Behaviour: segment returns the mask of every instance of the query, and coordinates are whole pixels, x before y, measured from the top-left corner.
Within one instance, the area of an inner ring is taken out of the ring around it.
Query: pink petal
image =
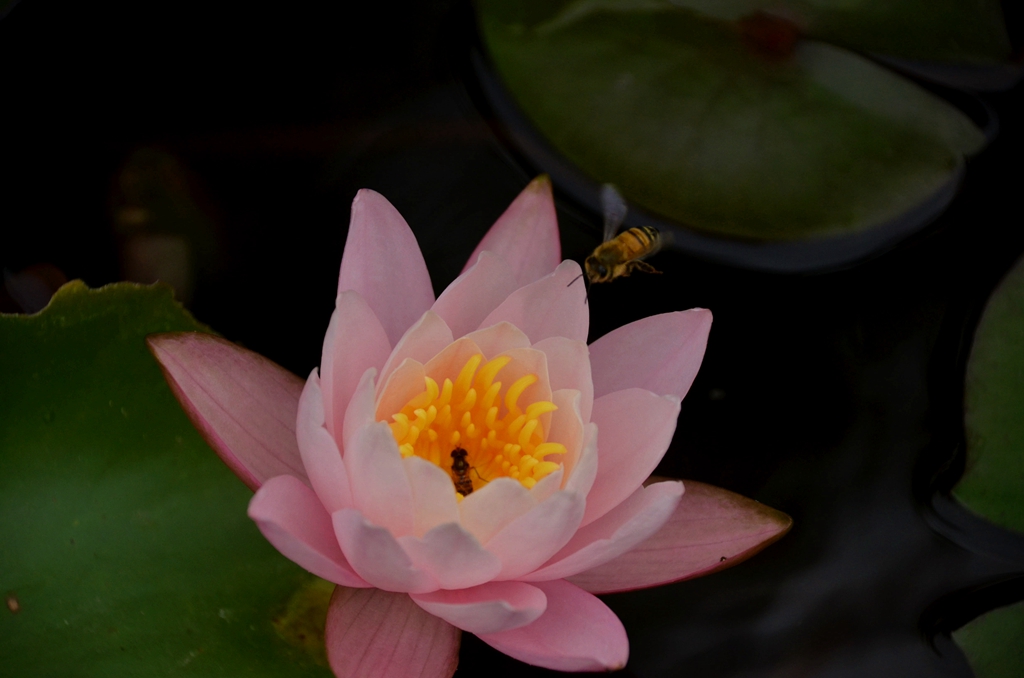
[[[683,398],[690,387],[701,365],[712,321],[712,313],[705,309],[692,309],[687,311],[669,313],[647,317],[616,329],[591,344],[590,355],[596,397],[629,388],[642,388],[660,395],[672,395]]]
[[[491,582],[476,587],[458,590],[440,590],[432,593],[411,595],[413,601],[428,612],[465,631],[477,634],[497,633],[525,626],[540,617],[547,605],[546,594],[535,586],[520,582]]]
[[[258,354],[239,347],[221,338],[201,333],[170,333],[147,337],[147,344],[160,364],[169,385],[193,424],[232,471],[251,489],[255,490],[267,479],[281,475],[291,475],[306,480],[296,440],[295,425],[299,397],[303,387],[303,380]]]
[[[391,352],[391,345],[379,321],[364,299],[357,292],[347,291],[339,294],[324,341],[320,371],[327,428],[332,435],[340,438],[340,430],[351,395],[363,374],[371,367],[380,370]]]
[[[319,577],[346,586],[363,587],[370,586],[354,572],[339,547],[332,525],[331,519],[312,490],[299,480],[290,476],[278,476],[267,481],[255,494],[249,504],[248,514],[269,542],[286,557]]]
[[[594,392],[588,346],[583,342],[560,337],[549,337],[533,345],[534,349],[542,351],[546,354],[552,390],[573,389],[581,393],[580,411],[583,422],[589,422],[591,418]]]
[[[502,571],[495,579],[502,580],[517,579],[539,567],[568,542],[578,527],[584,511],[585,502],[582,496],[571,492],[559,491],[526,513],[510,522],[485,544],[486,549],[500,558],[502,562]]]
[[[392,346],[396,345],[405,332],[434,302],[433,290],[427,269],[415,237],[404,219],[384,197],[372,190],[362,189],[357,194],[352,205],[350,224],[341,265],[338,292],[353,290],[360,293],[381,323]]]
[[[686,491],[667,523],[651,537],[632,550],[598,567],[574,576],[571,581],[587,590],[597,593],[608,593],[645,588],[704,575],[729,567],[743,561],[783,536],[791,527],[792,519],[785,514],[752,500],[722,489],[693,481],[685,481]]]
[[[425,380],[426,372],[422,364],[412,359],[406,359],[388,376],[387,380],[378,385],[378,397],[375,408],[375,420],[391,422],[391,415],[400,411],[408,402],[412,398],[426,390]]]
[[[508,322],[502,322],[495,325],[486,327],[467,334],[465,339],[470,339],[479,347],[481,352],[490,359],[504,352],[514,348],[528,348],[531,344],[529,338],[520,330]]]
[[[593,568],[626,552],[658,531],[672,515],[683,494],[683,485],[679,482],[659,482],[639,489],[625,501],[599,519],[580,529],[566,545],[540,569],[523,577],[524,581],[538,581],[564,578]]]
[[[574,281],[581,273],[579,265],[571,261],[564,261],[550,274],[514,292],[481,322],[481,327],[488,327],[503,321],[509,322],[524,332],[533,344],[555,335],[586,342],[589,325],[589,308],[586,302],[586,291],[581,279]]]
[[[371,524],[356,509],[344,509],[331,515],[338,542],[353,570],[373,586],[390,591],[413,593],[424,593],[439,589],[437,582],[427,573],[413,565],[412,561],[400,544],[386,528]]]
[[[452,479],[448,473],[437,466],[417,456],[412,456],[402,460],[412,491],[414,518],[414,536],[420,537],[439,525],[459,521],[459,508]]]
[[[478,328],[485,317],[520,286],[516,282],[515,276],[503,259],[490,252],[481,252],[477,261],[448,287],[438,298],[431,309],[446,321],[455,337],[461,337]]]
[[[399,542],[410,557],[414,566],[431,575],[443,589],[456,589],[477,586],[493,579],[501,569],[501,561],[482,547],[478,541],[457,523],[449,523],[434,528],[421,538],[406,536],[399,538]]]
[[[547,596],[546,612],[532,624],[514,630],[479,635],[480,639],[501,652],[528,664],[561,671],[614,671],[624,667],[628,659],[628,640],[621,622],[609,608],[594,596],[563,580],[534,583]]]
[[[340,452],[334,440],[325,427],[325,417],[319,379],[315,368],[310,375],[300,398],[297,419],[297,441],[303,464],[313,488],[328,513],[352,506],[352,499],[347,472]]]
[[[397,444],[388,425],[384,423],[373,423],[365,427],[353,436],[350,447],[346,448],[345,465],[349,473],[353,504],[371,523],[385,527],[397,536],[413,533],[414,521],[412,491]]]
[[[548,430],[547,441],[560,443],[565,445],[567,451],[565,455],[549,457],[548,460],[558,463],[563,463],[570,476],[581,455],[585,434],[585,429],[579,410],[582,397],[579,391],[568,389],[562,389],[551,394],[551,401],[559,408],[550,414],[550,424]]]
[[[498,478],[466,497],[459,505],[460,521],[464,528],[472,534],[482,543],[486,543],[496,534],[513,520],[526,513],[536,505],[529,491],[519,482],[510,478]]]
[[[407,595],[372,589],[351,589],[337,587],[331,599],[325,627],[325,644],[330,665],[335,675],[344,678],[451,678],[457,667],[460,633],[456,628],[418,607]]]
[[[559,264],[561,257],[559,233],[550,180],[545,174],[533,180],[510,205],[489,230],[467,261],[465,271],[477,261],[477,256],[485,250],[489,250],[504,259],[514,272],[518,287],[524,286],[550,273]]]
[[[582,448],[578,459],[569,470],[565,485],[565,489],[589,498],[589,494],[596,480],[599,464],[598,429],[595,423],[589,423],[584,428],[584,438]]]
[[[481,349],[474,341],[467,337],[462,337],[451,343],[424,364],[425,374],[433,379],[441,386],[445,378],[451,378],[454,382],[455,377],[472,356],[482,353]],[[421,392],[426,389],[421,382]]]
[[[411,359],[421,364],[425,364],[453,342],[453,334],[441,317],[432,311],[428,311],[411,326],[395,347],[387,360],[381,373],[381,380],[386,381],[394,370],[406,359]]]
[[[368,368],[363,374],[352,395],[343,420],[343,448],[351,448],[355,444],[353,438],[365,428],[375,422],[376,413],[375,390],[374,378],[376,373],[375,368]]]
[[[632,388],[605,395],[595,400],[593,418],[599,431],[597,476],[587,498],[587,510],[582,525],[589,524],[612,509],[641,486],[663,457],[671,441],[675,429],[680,406],[679,400],[674,396],[663,397],[639,388]]]

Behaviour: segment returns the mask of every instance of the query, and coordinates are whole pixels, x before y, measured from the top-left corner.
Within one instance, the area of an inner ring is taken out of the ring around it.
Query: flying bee
[[[604,216],[604,227],[603,242],[586,259],[584,265],[588,283],[598,283],[609,282],[617,278],[629,276],[633,271],[641,271],[649,273],[661,273],[642,260],[656,253],[662,245],[662,238],[658,230],[650,226],[634,227],[615,235],[625,219],[627,211],[626,202],[612,184],[604,184],[601,191],[601,199]]]
[[[467,452],[461,448],[456,448],[450,453],[453,460],[451,469],[454,483],[456,489],[464,498],[473,492],[473,485],[469,473],[471,466],[466,460]]]

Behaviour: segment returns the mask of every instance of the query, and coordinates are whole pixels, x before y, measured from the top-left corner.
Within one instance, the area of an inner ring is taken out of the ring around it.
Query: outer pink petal
[[[363,374],[371,367],[380,370],[391,352],[391,345],[384,330],[376,316],[361,295],[354,291],[347,291],[339,294],[324,341],[320,371],[327,428],[331,434],[339,438],[344,417],[350,398]]]
[[[453,342],[452,332],[442,318],[432,311],[428,311],[416,321],[402,337],[387,360],[381,373],[381,381],[386,381],[397,367],[406,359],[411,359],[421,364],[425,364]]]
[[[626,552],[655,533],[671,516],[683,494],[683,485],[679,482],[660,482],[638,489],[632,496],[601,518],[580,529],[565,547],[540,569],[523,577],[524,581],[539,581],[565,578],[583,571],[591,569]]]
[[[296,440],[295,426],[299,397],[303,387],[303,380],[258,354],[239,347],[221,338],[201,333],[168,333],[149,337],[146,342],[160,364],[169,385],[193,423],[213,449],[247,486],[254,490],[271,477],[288,474],[306,480]]]
[[[524,286],[550,273],[559,264],[561,257],[559,233],[550,180],[545,174],[533,180],[520,194],[489,230],[467,261],[464,271],[475,263],[479,254],[485,250],[490,250],[504,259],[515,273],[518,288]]]
[[[303,464],[313,488],[328,513],[352,506],[352,498],[347,471],[336,443],[325,427],[325,416],[319,380],[315,368],[310,375],[300,398],[297,419],[297,440]]]
[[[412,561],[403,548],[387,529],[371,524],[356,509],[344,509],[331,515],[337,540],[353,570],[373,586],[389,591],[425,593],[439,589],[437,582],[427,573],[413,565]]]
[[[685,481],[686,492],[669,520],[659,531],[632,550],[600,566],[572,577],[574,583],[594,593],[608,593],[649,587],[704,575],[729,567],[743,561],[783,536],[791,528],[792,520],[789,516],[752,500],[716,487],[692,481]]]
[[[373,524],[383,526],[396,536],[411,534],[414,530],[414,509],[411,486],[405,472],[398,446],[387,424],[378,422],[366,426],[353,436],[350,447],[346,448],[345,465],[349,473],[353,504]]]
[[[459,521],[459,508],[452,479],[448,472],[433,464],[417,456],[410,456],[402,462],[412,490],[414,521],[413,536],[420,537],[439,525]]]
[[[455,337],[461,337],[478,328],[483,319],[520,286],[516,282],[515,275],[502,258],[490,252],[481,252],[477,261],[448,287],[438,298],[431,309],[446,321]]]
[[[466,497],[459,505],[461,524],[482,543],[486,543],[496,534],[513,520],[526,513],[536,505],[529,491],[519,482],[510,478],[498,478]]]
[[[616,329],[591,344],[590,355],[596,397],[632,387],[642,388],[661,395],[672,395],[683,398],[692,384],[702,362],[712,321],[712,313],[705,309],[692,309],[687,311],[669,313],[647,317]]]
[[[622,624],[612,611],[595,597],[563,580],[535,583],[547,596],[547,608],[544,614],[532,624],[513,630],[478,636],[486,643],[498,650],[528,664],[561,671],[614,671],[624,667],[628,659],[628,640]]]
[[[582,496],[571,492],[559,491],[507,525],[485,544],[486,549],[500,558],[502,562],[502,569],[496,580],[515,580],[538,568],[567,543],[578,527],[583,514],[585,502]]]
[[[278,476],[267,481],[256,493],[249,504],[248,513],[270,543],[288,558],[319,577],[346,586],[363,587],[370,586],[354,572],[340,549],[332,527],[331,519],[312,490],[293,476]]]
[[[340,270],[338,293],[353,290],[360,293],[380,321],[392,346],[396,345],[403,334],[434,302],[433,290],[427,269],[415,237],[402,216],[383,196],[371,190],[361,189],[352,203],[351,219]]]
[[[582,525],[589,524],[619,504],[640,487],[661,460],[671,441],[676,425],[680,404],[675,396],[658,396],[648,390],[632,388],[599,397],[594,403],[593,420],[599,431],[597,476],[587,498],[587,510]]]
[[[481,327],[488,327],[503,321],[509,322],[522,330],[534,344],[552,336],[559,336],[586,342],[589,325],[589,308],[586,303],[586,292],[582,280],[572,281],[582,273],[579,265],[571,261],[564,261],[550,274],[514,292],[481,322]]]
[[[581,392],[580,410],[583,423],[591,420],[594,391],[588,347],[584,342],[560,337],[550,337],[532,345],[535,349],[543,351],[548,357],[549,376],[552,390],[573,389]]]
[[[409,536],[401,537],[398,541],[412,560],[414,566],[430,574],[443,589],[456,589],[477,586],[493,579],[501,569],[501,561],[483,548],[477,540],[457,523],[449,523],[435,528],[420,538]]]
[[[520,582],[491,582],[476,587],[458,590],[441,590],[427,594],[415,594],[411,596],[414,602],[431,614],[439,617],[465,631],[477,634],[497,633],[525,626],[540,617],[547,605],[546,594],[535,586]]]
[[[372,589],[351,589],[337,587],[331,599],[326,622],[325,643],[330,665],[335,675],[344,678],[451,678],[457,666],[460,632],[448,623],[418,607],[407,595]]]

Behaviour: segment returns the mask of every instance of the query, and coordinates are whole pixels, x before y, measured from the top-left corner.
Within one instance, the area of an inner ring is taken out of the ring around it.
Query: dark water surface
[[[281,5],[271,15],[248,6],[181,2],[56,2],[24,0],[0,21],[0,63],[5,64],[0,263],[10,275],[45,263],[94,287],[123,277],[133,229],[126,209],[140,204],[172,214],[161,227],[194,243],[191,309],[201,321],[302,375],[315,365],[333,302],[350,201],[358,188],[373,187],[393,202],[416,232],[437,290],[451,282],[483,233],[535,172],[489,118],[468,62],[473,30],[467,6],[450,2],[327,4],[303,8]],[[1007,92],[981,95],[1001,121],[999,137],[969,165],[961,192],[939,221],[885,254],[842,270],[816,275],[753,273],[668,250],[653,260],[664,275],[629,278],[591,291],[591,339],[644,315],[701,306],[716,315],[704,365],[683,405],[677,435],[658,473],[719,484],[791,514],[793,531],[753,560],[704,579],[606,598],[630,632],[632,657],[624,676],[970,676],[970,669],[947,633],[985,610],[1024,598],[1024,547],[999,531],[984,529],[945,495],[963,468],[962,396],[964,364],[984,299],[1024,248],[1021,210],[1024,89]],[[600,218],[559,193],[564,255],[580,261],[600,239]],[[458,675],[541,675],[466,636]],[[123,177],[134,156],[140,177],[150,188],[136,193]],[[10,290],[0,296],[1,311],[19,310]]]

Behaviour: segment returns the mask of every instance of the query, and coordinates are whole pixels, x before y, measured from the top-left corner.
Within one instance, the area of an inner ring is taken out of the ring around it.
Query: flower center
[[[548,400],[524,404],[518,401],[525,390],[539,380],[537,374],[527,374],[517,379],[506,389],[495,378],[513,358],[503,355],[483,364],[483,354],[475,354],[467,361],[454,381],[445,378],[441,387],[433,378],[425,377],[425,391],[413,398],[392,417],[391,429],[403,457],[419,456],[449,472],[460,498],[499,477],[511,477],[530,489],[541,479],[560,467],[558,463],[545,460],[547,456],[567,453],[564,445],[547,441],[541,415],[555,411],[558,406]]]

